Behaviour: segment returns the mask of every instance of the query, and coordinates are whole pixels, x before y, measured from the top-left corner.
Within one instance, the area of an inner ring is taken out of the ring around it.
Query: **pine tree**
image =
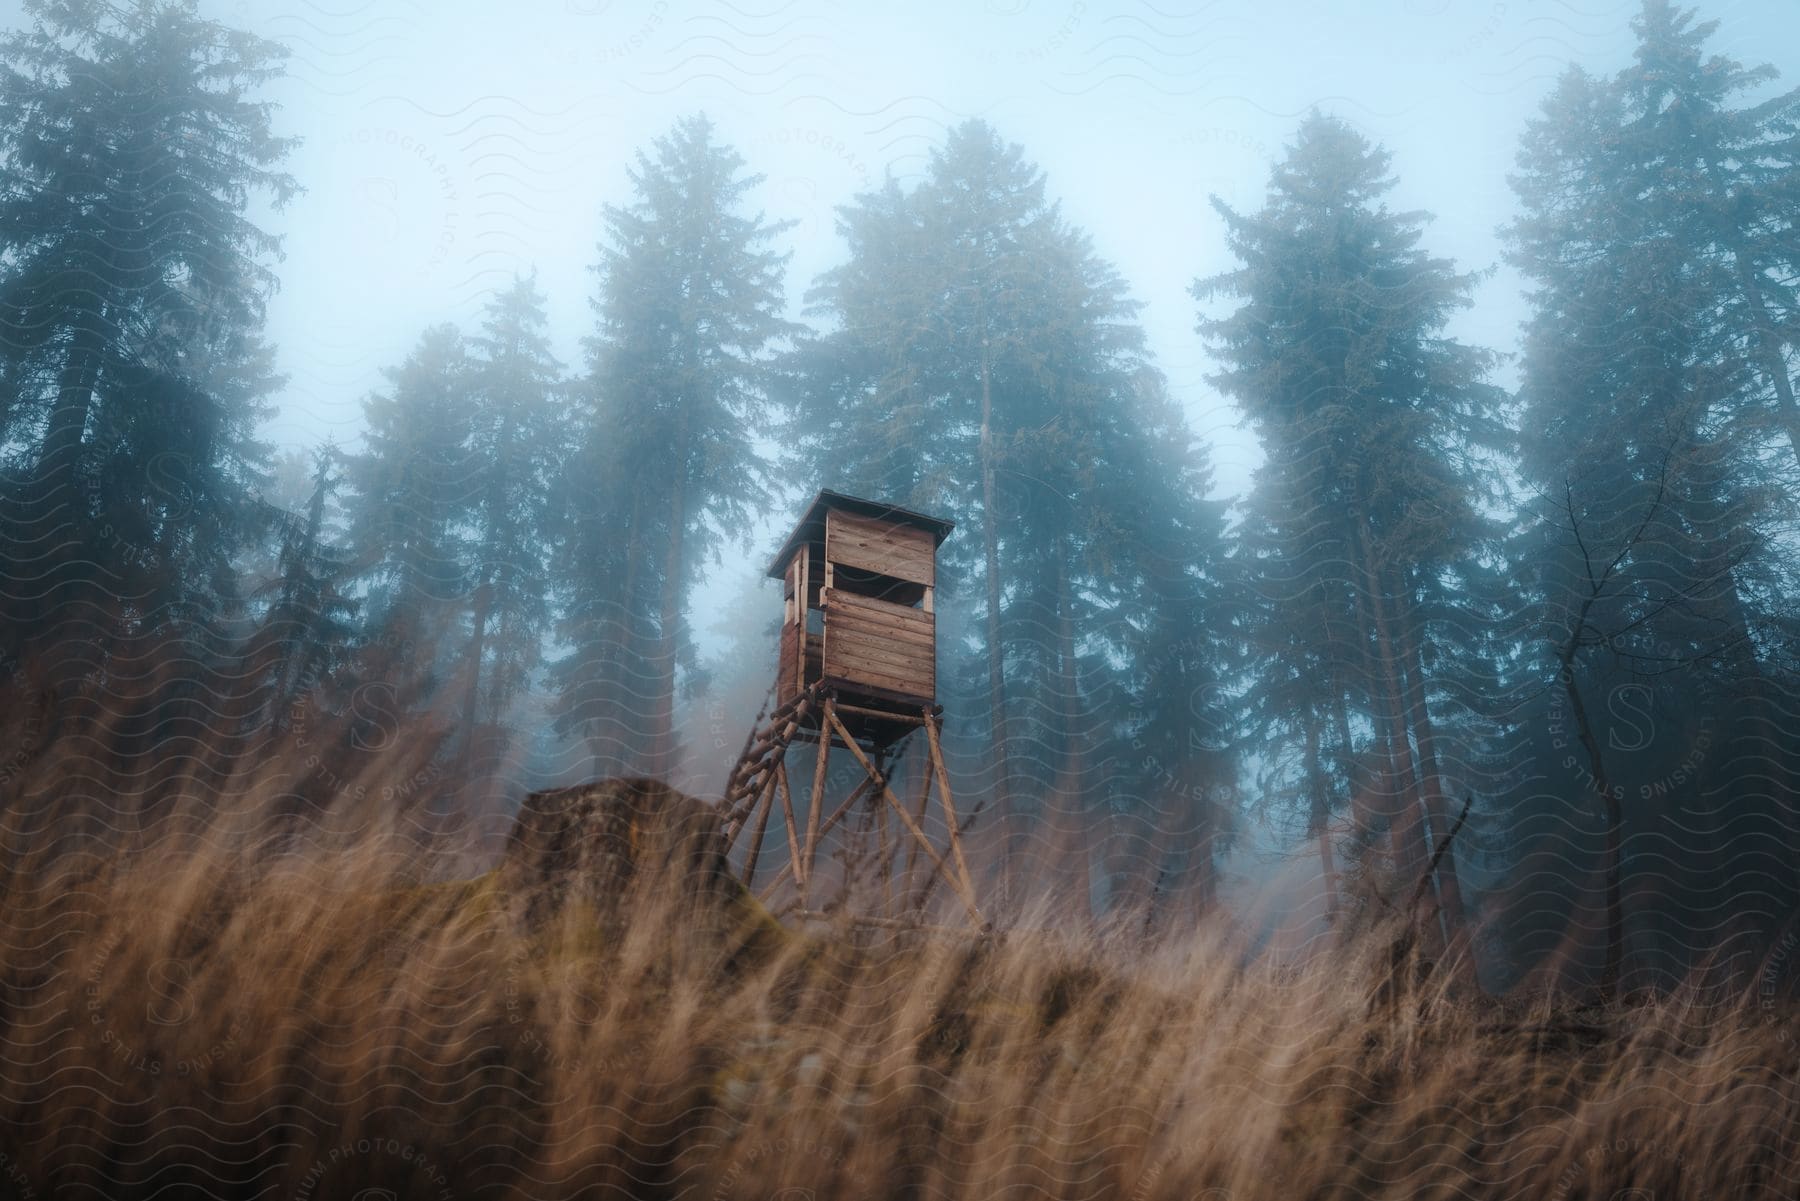
[[[1232,640],[1231,600],[1236,594],[1225,539],[1225,502],[1207,499],[1212,487],[1211,465],[1157,380],[1144,380],[1146,395],[1129,409],[1137,428],[1128,446],[1109,463],[1096,507],[1115,516],[1099,546],[1118,548],[1099,576],[1113,584],[1106,661],[1127,665],[1110,697],[1100,698],[1094,710],[1110,718],[1112,745],[1121,767],[1111,782],[1110,807],[1141,836],[1127,843],[1126,896],[1140,882],[1150,917],[1173,929],[1184,928],[1180,912],[1206,909],[1218,894],[1217,864],[1235,837],[1239,809],[1237,782],[1245,747],[1233,713],[1242,654]]]
[[[244,650],[244,664],[254,700],[250,712],[252,729],[284,730],[289,725],[291,708],[326,687],[344,665],[346,649],[356,633],[357,601],[349,595],[351,565],[348,553],[331,541],[327,514],[337,482],[332,472],[340,455],[329,445],[315,452],[311,491],[302,514],[283,513],[278,522],[280,546],[277,575],[269,582],[270,604]]]
[[[1147,611],[1146,575],[1173,580],[1208,551],[1200,544],[1171,559],[1167,538],[1148,559],[1136,547],[1191,509],[1142,485],[1153,442],[1171,435],[1160,376],[1149,363],[1125,284],[1046,198],[1043,176],[1022,154],[978,120],[954,129],[918,186],[907,192],[891,181],[841,212],[850,258],[822,277],[808,299],[828,328],[789,358],[784,373],[797,402],[792,440],[804,471],[830,486],[954,517],[968,533],[947,544],[939,558],[942,595],[981,597],[976,615],[958,620],[949,603],[940,609],[940,643],[976,652],[955,657],[944,690],[958,723],[985,732],[975,751],[986,770],[976,777],[995,810],[1009,902],[1015,901],[1028,796],[1043,819],[1033,846],[1054,857],[1069,882],[1062,900],[1077,917],[1087,912],[1094,827],[1106,801],[1129,807],[1141,782],[1124,769],[1128,722],[1109,720],[1134,696],[1130,661],[1146,628],[1170,614]]]
[[[1796,278],[1793,204],[1800,91],[1734,110],[1729,98],[1774,76],[1704,52],[1713,28],[1663,0],[1645,0],[1633,63],[1608,80],[1570,69],[1524,136],[1515,183],[1523,214],[1505,230],[1512,260],[1535,286],[1523,360],[1523,473],[1536,490],[1515,553],[1542,568],[1520,601],[1536,634],[1512,680],[1522,695],[1544,695],[1552,717],[1573,719],[1588,750],[1562,760],[1579,811],[1601,808],[1599,871],[1607,899],[1602,987],[1618,987],[1625,936],[1621,882],[1630,830],[1648,832],[1665,818],[1701,828],[1718,831],[1729,811],[1734,833],[1755,828],[1796,847],[1800,826],[1768,803],[1767,780],[1793,781],[1794,763],[1778,751],[1776,724],[1792,706],[1793,676],[1783,665],[1796,630],[1781,592],[1791,576],[1778,530],[1791,519],[1792,500],[1774,467],[1800,453],[1791,379]],[[1728,874],[1724,835],[1708,833],[1689,847],[1685,863],[1644,861],[1644,870],[1675,908],[1716,914]],[[1731,876],[1730,889],[1792,894],[1774,875]],[[1733,744],[1707,754],[1713,720],[1739,732]]]
[[[98,622],[109,632],[154,639],[158,628],[191,629],[220,604],[233,604],[232,552],[256,527],[253,495],[267,453],[251,435],[277,379],[258,333],[280,243],[244,215],[251,197],[265,193],[279,206],[297,190],[277,166],[293,144],[270,131],[270,107],[249,95],[279,72],[283,48],[201,18],[191,0],[146,0],[123,7],[87,0],[27,0],[32,26],[0,43],[0,374],[10,383],[0,450],[22,473],[6,499],[6,525],[19,535],[9,557],[8,628],[16,638]],[[102,643],[90,626],[67,641],[69,674],[94,669]]]
[[[1381,777],[1340,783],[1378,792],[1366,818],[1389,826],[1396,866],[1408,888],[1448,830],[1446,767],[1436,716],[1447,701],[1439,665],[1468,638],[1457,616],[1456,573],[1469,569],[1490,532],[1481,515],[1473,458],[1503,447],[1502,395],[1484,381],[1494,357],[1442,335],[1448,317],[1469,303],[1474,279],[1418,248],[1426,215],[1391,212],[1381,200],[1392,187],[1388,156],[1335,119],[1314,114],[1271,176],[1270,196],[1258,214],[1239,214],[1214,198],[1241,268],[1195,284],[1195,298],[1234,297],[1243,302],[1232,314],[1199,323],[1223,364],[1212,381],[1241,405],[1268,453],[1252,490],[1241,556],[1249,600],[1242,617],[1259,679],[1250,704],[1266,737],[1301,738],[1310,830],[1317,836],[1325,821],[1324,747],[1335,733],[1339,761],[1352,757],[1359,730],[1371,731]],[[1439,902],[1452,924],[1461,915],[1453,857],[1438,872]]]
[[[618,414],[593,402],[591,377],[572,387],[575,450],[550,492],[554,542],[551,567],[560,642],[570,649],[550,665],[549,679],[555,694],[551,708],[554,730],[560,736],[577,735],[587,746],[590,775],[619,775],[641,763],[645,739],[641,716],[647,709],[651,673],[638,656],[655,636],[646,618],[654,603],[655,581],[643,578],[644,556],[630,539],[649,534],[653,527],[636,476],[624,455],[630,445],[611,424]]]
[[[357,571],[366,584],[369,628],[364,643],[378,653],[363,669],[394,687],[409,707],[431,703],[454,663],[447,636],[459,621],[471,583],[471,518],[479,498],[477,460],[472,447],[474,416],[472,370],[462,336],[453,325],[430,327],[401,367],[388,370],[389,390],[366,398],[364,450],[349,459],[348,541]]]
[[[544,302],[534,277],[519,279],[489,304],[482,335],[474,339],[470,381],[473,409],[471,419],[472,507],[469,539],[474,558],[463,723],[471,740],[480,726],[500,722],[541,661],[549,610],[546,554],[549,540],[551,473],[562,457],[562,430],[556,405],[561,367],[550,351]]]
[[[597,330],[587,344],[593,413],[582,451],[583,466],[601,473],[599,489],[565,506],[571,552],[562,559],[572,653],[558,666],[559,722],[587,737],[599,759],[615,755],[627,765],[663,775],[671,769],[676,746],[672,725],[678,669],[693,664],[684,611],[699,568],[766,503],[767,465],[755,447],[755,433],[766,413],[764,352],[793,331],[782,317],[781,269],[786,257],[768,246],[787,226],[746,212],[746,198],[762,177],[743,174],[742,157],[716,141],[710,122],[699,116],[681,121],[632,170],[633,202],[605,209],[606,236],[598,265]]]

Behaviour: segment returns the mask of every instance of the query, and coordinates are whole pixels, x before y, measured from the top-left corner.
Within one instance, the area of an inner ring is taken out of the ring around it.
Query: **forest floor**
[[[14,857],[0,875],[0,1197],[560,1198],[1100,1198],[1238,1201],[1302,1198],[1790,1198],[1800,1193],[1800,1015],[1758,993],[1729,1005],[1680,994],[1585,1010],[1463,994],[1446,972],[1395,992],[1386,939],[1378,933],[1292,968],[1244,961],[1222,929],[1205,928],[1148,947],[1115,933],[910,934],[842,929],[725,940],[681,904],[640,906],[625,926],[599,927],[578,905],[524,928],[498,876],[421,886],[418,852],[375,843],[253,857],[205,840],[126,855]]]

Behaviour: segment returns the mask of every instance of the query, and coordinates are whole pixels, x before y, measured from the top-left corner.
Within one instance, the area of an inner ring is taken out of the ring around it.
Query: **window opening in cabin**
[[[847,593],[879,600],[911,608],[921,608],[926,590],[924,585],[885,574],[841,565],[834,565],[834,586]]]

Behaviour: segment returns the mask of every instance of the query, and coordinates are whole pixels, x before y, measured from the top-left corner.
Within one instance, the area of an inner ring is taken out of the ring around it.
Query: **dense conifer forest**
[[[1214,447],[1146,336],[1144,302],[1002,120],[959,115],[910,169],[869,163],[864,188],[834,199],[829,266],[796,277],[794,217],[769,195],[756,146],[735,145],[699,110],[630,158],[624,192],[575,202],[592,219],[579,353],[558,352],[557,314],[528,248],[492,283],[474,320],[424,322],[356,408],[354,430],[316,443],[280,440],[290,382],[266,314],[285,272],[286,214],[306,181],[288,113],[268,98],[291,47],[176,0],[29,0],[0,45],[0,836],[14,913],[0,1007],[0,1115],[40,1126],[64,1103],[21,1027],[50,960],[32,957],[55,930],[89,930],[78,961],[101,978],[111,951],[80,919],[81,865],[168,837],[266,860],[380,831],[411,846],[462,846],[407,887],[485,872],[524,797],[534,790],[648,776],[712,797],[758,715],[773,674],[779,596],[722,594],[719,564],[763,560],[822,488],[939,516],[956,524],[937,556],[937,698],[943,707],[947,785],[966,816],[985,909],[999,928],[1088,942],[963,965],[993,988],[913,1015],[903,1002],[873,1018],[891,1041],[925,1040],[917,1098],[871,1086],[894,1117],[971,1146],[1004,1138],[968,1124],[954,1076],[997,1107],[1029,1103],[1021,1057],[956,1077],[958,1057],[983,1055],[997,995],[1042,997],[1045,1038],[1119,1065],[1139,1045],[1101,1019],[1120,950],[1199,932],[1229,971],[1287,973],[1326,990],[1338,955],[1364,955],[1374,1011],[1337,999],[1345,1023],[1419,997],[1540,998],[1594,1007],[1552,1025],[1578,1047],[1624,1046],[1619,1005],[1646,1004],[1673,1042],[1726,1052],[1666,1008],[1753,996],[1770,1023],[1796,986],[1789,961],[1800,911],[1800,89],[1720,50],[1721,22],[1666,0],[1641,0],[1628,62],[1564,66],[1516,136],[1509,213],[1495,233],[1525,293],[1516,341],[1481,345],[1458,333],[1495,265],[1450,258],[1434,216],[1400,200],[1402,168],[1363,115],[1324,102],[1291,120],[1265,172],[1236,196],[1192,196],[1223,235],[1218,257],[1195,267],[1182,322],[1258,459],[1221,486]],[[659,1139],[719,1035],[633,1033],[659,1049],[652,1112],[632,1114],[591,1164],[551,1096],[529,1133],[431,1076],[437,1128],[512,1132],[494,1136],[541,1159],[515,1181],[497,1152],[444,1174],[456,1191],[518,1197],[592,1170],[612,1195],[681,1195],[686,1170],[722,1196],[790,1177]],[[1249,1175],[1195,1166],[1118,1113],[1219,1133],[1230,1115],[1162,1108],[1183,1067],[1155,1054],[1105,1096],[1111,1117],[1087,1129],[1074,1077],[1045,1087],[1087,1160],[1048,1152],[1043,1195],[1261,1196]],[[1452,1073],[1418,1086],[1471,1105],[1435,1133],[1326,1097],[1385,1070],[1348,1063],[1347,1025],[1306,1043],[1278,1073],[1220,1062],[1211,1088],[1256,1090],[1245,1079],[1281,1080],[1336,1145],[1438,1147],[1479,1111],[1479,1081]],[[867,1172],[911,1181],[893,1195],[992,1195],[1020,1162],[935,1167],[902,1130],[892,1159],[856,1160],[855,1135],[764,1117],[782,1137],[851,1156],[792,1196],[875,1195]],[[1279,977],[1255,975],[1250,1002],[1210,974],[1134,967],[1124,1013],[1246,1040],[1283,1016]],[[449,1005],[435,972],[459,952],[433,941],[480,906],[466,897],[393,902],[412,964],[382,987],[419,989],[418,1006]],[[1741,1164],[1742,1195],[1782,1195],[1795,1182],[1792,1042],[1754,1044],[1781,1136]],[[114,1146],[59,1166],[0,1141],[0,1192],[136,1163],[129,1187],[154,1191],[161,1169]],[[1282,1195],[1407,1195],[1399,1160],[1291,1162],[1350,1191]],[[1535,1169],[1559,1197],[1629,1180],[1566,1141]],[[1461,1017],[1381,1035],[1394,1064],[1483,1033]],[[314,903],[320,938],[373,939],[368,898]],[[683,963],[674,982],[709,1005],[775,996]],[[952,988],[960,942],[899,951],[924,988]],[[182,938],[221,954],[234,918],[130,952],[180,966]],[[570,1013],[611,1014],[613,1036],[649,1019],[537,977]],[[412,1160],[384,1195],[435,1195],[445,1146]],[[1431,1160],[1432,1179],[1505,1182],[1510,1160]],[[324,1185],[284,1160],[283,1176],[232,1178],[223,1193]],[[382,1135],[379,1105],[335,1128],[423,1147],[425,1135]],[[850,1008],[884,971],[845,950]],[[1644,1139],[1704,1160],[1673,1117]],[[1613,1068],[1657,1075],[1656,1048],[1631,1043]],[[1562,1114],[1596,1101],[1571,1079],[1542,1103]],[[477,1070],[531,1073],[552,1047]],[[136,875],[104,875],[104,888],[164,895]],[[1258,1127],[1253,1138],[1295,1147],[1306,1130]],[[193,900],[243,873],[191,874]],[[110,1092],[125,1128],[150,1100]],[[231,1059],[243,1038],[229,1026],[203,1036]],[[858,1087],[848,1076],[816,1086],[842,1107]],[[315,1096],[355,1092],[349,1069]],[[382,289],[382,278],[343,279],[344,290]]]

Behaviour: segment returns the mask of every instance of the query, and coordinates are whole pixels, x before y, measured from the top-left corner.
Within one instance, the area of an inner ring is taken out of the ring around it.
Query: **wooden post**
[[[772,806],[765,804],[760,804],[761,809],[747,856],[743,877],[744,884],[748,887],[753,879]],[[766,782],[760,794],[760,800],[766,800],[768,789],[773,783],[772,779]]]
[[[921,775],[918,797],[915,807],[915,817],[922,829],[926,818],[933,775],[928,765]],[[917,851],[917,844],[909,844],[905,871],[908,890],[911,890],[913,877],[916,869]]]
[[[784,826],[789,852],[790,862],[797,862],[800,851],[797,839],[798,825],[793,811],[788,778],[783,760],[775,766],[776,784],[780,797],[784,814]]]
[[[828,724],[834,712],[835,700],[827,694],[823,704],[823,719],[820,724],[820,733],[807,820],[807,831],[801,862],[796,868],[796,880],[804,900],[809,886],[820,832],[820,815],[823,803],[831,738],[831,732]]]
[[[756,815],[742,877],[747,885],[753,884],[768,826],[779,798],[788,860],[762,892],[767,897],[791,875],[805,906],[813,887],[817,853],[822,841],[872,789],[880,795],[868,817],[874,822],[876,870],[880,873],[881,905],[891,911],[894,901],[894,875],[899,849],[889,830],[889,808],[907,833],[902,895],[908,907],[923,907],[930,892],[930,882],[915,885],[920,851],[929,861],[935,877],[947,880],[975,922],[981,921],[974,882],[962,843],[962,831],[943,756],[937,712],[926,706],[917,718],[895,713],[894,718],[926,727],[929,760],[910,809],[894,792],[884,773],[897,746],[880,748],[874,760],[864,752],[840,714],[843,709],[828,689],[814,687],[782,706],[751,744],[753,754],[735,770],[728,795],[742,800],[729,806],[726,833],[728,851]],[[784,759],[802,722],[815,711],[820,717],[818,747],[804,837]],[[864,770],[866,778],[834,813],[824,816],[829,758],[833,741],[846,747]],[[946,825],[947,851],[940,851],[925,833],[933,786],[939,794]]]
[[[797,660],[794,665],[794,679],[799,690],[803,692],[808,688],[805,671],[806,664],[810,583],[810,553],[803,547],[795,559],[796,587],[796,623],[795,653]]]
[[[982,919],[973,895],[973,890],[966,881],[952,876],[939,853],[931,845],[904,806],[894,795],[877,769],[867,758],[838,718],[832,713],[830,720],[852,754],[874,781],[882,797],[896,812],[908,831],[924,850],[939,873],[949,879],[968,911],[971,919],[979,923]]]
[[[882,911],[885,913],[891,910],[891,900],[889,878],[890,862],[888,820],[886,807],[876,806],[875,813],[877,832],[877,852],[875,857],[876,873],[879,878]]]
[[[828,834],[855,806],[862,798],[874,781],[870,779],[866,779],[854,789],[850,795],[824,822],[820,830],[821,839]],[[774,889],[790,875],[789,867],[784,867],[778,871],[760,895],[765,900],[772,896]]]
[[[938,783],[941,803],[944,809],[950,847],[964,885],[971,897],[974,893],[973,880],[968,868],[962,845],[960,826],[943,759],[937,724],[937,717],[928,709],[925,714],[931,764]]]

